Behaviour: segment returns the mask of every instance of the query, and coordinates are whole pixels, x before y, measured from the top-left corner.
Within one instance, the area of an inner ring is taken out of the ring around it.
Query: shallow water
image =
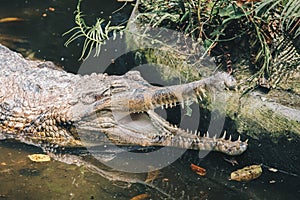
[[[149,194],[151,199],[163,199],[167,197],[158,190],[163,191],[176,199],[300,199],[300,180],[299,175],[300,165],[299,154],[300,150],[299,139],[280,138],[278,143],[274,143],[268,138],[262,138],[258,141],[250,138],[248,151],[241,155],[234,158],[239,162],[239,166],[233,166],[224,160],[232,158],[219,153],[212,152],[203,158],[199,158],[197,151],[188,151],[175,162],[164,168],[154,175],[153,181],[147,184],[140,183],[134,184],[129,187],[123,183],[109,181],[96,173],[92,173],[84,167],[75,166],[52,160],[46,163],[32,163],[26,155],[42,152],[39,148],[12,141],[0,141],[0,198],[9,199],[129,199],[140,194]],[[61,35],[73,26],[73,11],[76,6],[76,1],[34,0],[36,1],[2,0],[0,10],[0,18],[11,17],[18,17],[24,21],[0,23],[0,42],[15,50],[19,51],[24,55],[41,59],[51,60],[63,67],[68,71],[76,72],[81,63],[77,60],[82,48],[75,43],[68,48],[64,47],[63,44],[68,38]],[[98,1],[92,0],[90,6],[85,3],[82,8],[88,14],[87,18],[92,19],[99,15],[108,18],[111,12],[124,5],[113,0]],[[263,164],[263,174],[257,179],[250,182],[237,182],[227,180],[231,172],[239,168],[254,164]],[[111,18],[117,21],[126,21],[130,14],[130,4],[126,9],[116,14]],[[207,175],[202,178],[190,169],[191,162],[207,169]],[[139,180],[145,181],[147,174],[130,175],[126,174],[129,179],[137,176]],[[268,166],[281,170],[277,172],[268,171]],[[49,11],[49,7],[55,8],[55,12]],[[237,134],[233,134],[233,138],[237,138]],[[101,163],[94,163],[100,167]]]

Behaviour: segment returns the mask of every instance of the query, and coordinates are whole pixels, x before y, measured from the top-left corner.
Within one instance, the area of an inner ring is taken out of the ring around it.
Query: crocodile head
[[[206,79],[185,84],[165,87],[156,87],[151,85],[141,77],[138,72],[129,72],[122,76],[108,76],[104,74],[76,75],[61,71],[55,70],[43,65],[41,61],[28,61],[21,56],[0,45],[0,80],[2,88],[0,92],[0,139],[12,138],[38,146],[50,144],[62,146],[74,146],[91,145],[101,134],[118,145],[163,146],[167,146],[190,149],[219,151],[231,155],[243,154],[247,147],[247,141],[226,139],[226,134],[222,138],[210,137],[206,134],[203,138],[197,131],[192,133],[169,123],[153,110],[159,107],[172,107],[179,104],[185,105],[187,101],[197,102],[207,98],[210,89],[222,90],[226,87],[233,87],[236,83],[230,76],[224,73],[218,73]]]
[[[139,72],[129,72],[122,76],[110,76],[106,78],[101,75],[102,83],[106,82],[104,87],[97,89],[99,81],[95,80],[89,75],[82,82],[81,87],[86,89],[84,93],[80,92],[80,100],[76,104],[72,106],[72,120],[79,134],[79,137],[84,141],[84,145],[90,145],[97,140],[95,138],[99,137],[99,132],[104,133],[109,140],[118,145],[162,146],[167,146],[190,149],[219,151],[229,155],[238,155],[244,152],[247,147],[247,141],[243,142],[240,138],[235,141],[231,141],[231,135],[228,140],[225,133],[222,138],[210,137],[208,133],[202,136],[196,131],[193,133],[182,129],[176,126],[171,124],[156,113],[154,109],[160,107],[172,107],[180,104],[184,105],[186,101],[191,101],[198,102],[207,97],[208,93],[211,88],[220,90],[234,85],[234,81],[230,76],[225,73],[219,73],[209,78],[187,84],[164,87],[156,87],[151,85],[140,76]],[[88,87],[93,89],[87,89]]]

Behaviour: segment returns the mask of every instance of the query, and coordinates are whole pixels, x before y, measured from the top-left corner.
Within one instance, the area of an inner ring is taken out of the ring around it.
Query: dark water
[[[55,0],[45,0],[41,1],[37,0],[15,0],[11,1],[5,0],[1,0],[0,13],[0,18],[15,17],[23,19],[23,21],[0,23],[0,38],[2,44],[7,44],[7,46],[22,53],[27,56],[30,55],[40,59],[50,60],[63,67],[68,71],[76,72],[81,63],[78,61],[81,51],[81,39],[71,44],[68,48],[64,47],[64,44],[71,35],[63,37],[62,34],[75,26],[73,14],[77,4],[77,1],[67,0],[63,1]],[[122,7],[124,3],[119,3],[115,0],[94,0],[90,1],[82,1],[82,9],[85,15],[85,19],[89,25],[94,24],[96,18],[99,17],[106,19],[111,19],[112,24],[121,23],[125,22],[129,18],[132,7],[130,3],[118,12],[112,13]],[[55,11],[50,11],[52,7]]]
[[[188,151],[177,161],[162,169],[151,183],[157,188],[152,188],[143,184],[132,184],[130,188],[123,184],[109,181],[97,174],[91,172],[85,168],[54,161],[43,163],[32,163],[26,155],[42,152],[39,148],[11,141],[0,141],[0,198],[7,199],[129,199],[140,194],[149,194],[151,199],[162,199],[167,197],[158,190],[166,192],[175,199],[300,199],[300,180],[299,175],[300,165],[299,154],[300,150],[299,139],[293,139],[281,138],[276,144],[268,138],[262,138],[258,141],[250,138],[248,152],[233,158],[238,161],[239,166],[233,166],[224,160],[232,158],[219,153],[212,152],[203,158],[199,158],[197,151]],[[74,43],[68,48],[62,46],[67,39],[61,35],[74,26],[73,19],[73,12],[76,6],[77,1],[39,0],[32,1],[16,0],[1,0],[0,13],[0,18],[13,17],[23,18],[23,21],[0,23],[0,42],[24,55],[41,59],[51,60],[63,67],[68,71],[76,72],[81,63],[78,60],[81,50],[80,41]],[[86,18],[91,21],[98,16],[109,18],[112,12],[121,7],[124,3],[118,3],[114,0],[83,1],[83,10],[87,14]],[[227,180],[231,172],[239,168],[254,164],[263,164],[263,174],[257,179],[250,182],[236,182]],[[112,15],[113,23],[122,22],[128,19],[132,7],[130,3],[125,9]],[[203,177],[198,176],[190,168],[191,162],[207,169],[207,175]],[[148,174],[138,174],[139,180],[145,180]],[[268,166],[278,169],[278,172],[272,172],[268,170]],[[56,11],[49,11],[50,6]],[[238,137],[233,132],[233,138]],[[227,130],[232,129],[227,126]]]

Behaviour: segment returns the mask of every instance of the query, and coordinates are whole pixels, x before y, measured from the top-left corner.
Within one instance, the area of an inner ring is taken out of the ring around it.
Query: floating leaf
[[[206,174],[206,169],[205,169],[194,164],[191,164],[190,166],[192,170],[193,171],[199,175],[201,176],[205,176]]]
[[[23,21],[24,21],[24,19],[15,17],[8,17],[6,18],[2,18],[0,19],[0,23],[10,22]]]
[[[38,162],[48,162],[52,159],[49,158],[51,157],[45,154],[31,154],[33,155],[28,155],[28,157],[31,161]]]
[[[144,193],[146,194],[141,194],[131,198],[130,200],[142,200],[146,199],[150,197],[150,194]]]
[[[262,171],[261,165],[250,165],[252,166],[247,166],[243,168],[233,172],[231,174],[230,180],[243,181],[249,181],[257,178],[261,175]]]

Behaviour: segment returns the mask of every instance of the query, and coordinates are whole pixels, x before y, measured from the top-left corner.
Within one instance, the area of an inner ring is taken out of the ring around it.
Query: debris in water
[[[8,17],[6,18],[0,18],[0,23],[11,22],[24,21],[24,19],[16,17]]]
[[[146,199],[150,197],[150,194],[144,193],[146,194],[141,194],[131,198],[130,200],[142,200]]]
[[[205,169],[194,164],[191,164],[190,166],[192,170],[193,171],[199,175],[201,176],[205,176],[206,174],[206,169]]]
[[[151,183],[160,176],[160,171],[159,170],[156,170],[148,172],[147,179],[146,177],[145,183]]]
[[[49,7],[48,10],[52,12],[56,11],[55,10],[55,8],[51,7]]]
[[[33,155],[28,155],[28,157],[31,161],[38,162],[49,162],[51,160],[49,155],[43,154],[31,154]]]
[[[252,166],[247,166],[241,169],[235,171],[231,173],[231,175],[230,180],[243,181],[249,181],[257,178],[262,174],[262,170],[261,165],[250,165]]]
[[[274,172],[278,172],[278,169],[270,167],[271,168],[268,168],[269,171]]]
[[[224,158],[225,161],[230,163],[231,164],[233,165],[231,166],[239,165],[239,163],[234,159],[230,159]]]

